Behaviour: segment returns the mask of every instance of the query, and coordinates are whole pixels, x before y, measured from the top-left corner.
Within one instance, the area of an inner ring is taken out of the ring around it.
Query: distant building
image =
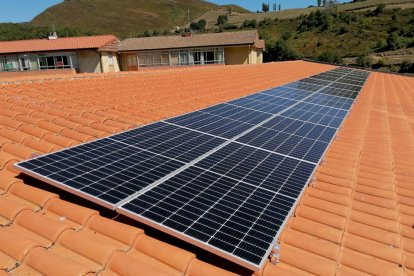
[[[43,39],[25,40],[0,42],[0,72],[40,70],[72,69],[82,73],[87,72],[91,73],[104,72],[117,72],[119,69],[117,54],[119,42],[118,38],[112,35],[100,35],[98,36],[91,36],[60,38],[52,36],[47,39]]]
[[[122,41],[119,47],[122,63],[122,70],[126,71],[137,70],[141,67],[172,66],[184,66],[214,64],[224,64],[228,65],[239,64],[254,64],[263,62],[264,41],[259,39],[258,31],[248,31],[200,34],[189,34],[181,36],[165,36],[153,37],[131,38]]]

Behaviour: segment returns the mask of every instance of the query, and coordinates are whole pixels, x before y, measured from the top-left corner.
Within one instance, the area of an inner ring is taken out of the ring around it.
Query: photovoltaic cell
[[[159,122],[106,138],[27,161],[19,163],[19,167],[32,172],[36,176],[40,176],[45,180],[54,182],[72,191],[74,190],[80,195],[88,198],[93,197],[97,202],[107,206],[114,206],[129,197],[202,155],[222,144],[225,140],[212,136],[177,127],[163,122]]]
[[[318,105],[303,102],[294,107],[280,114],[280,116],[286,117],[306,122],[327,126],[334,128],[338,128],[341,124],[347,113],[347,111],[331,107]]]
[[[206,244],[219,251],[234,255],[243,260],[255,265],[260,264],[266,255],[275,236],[296,200],[278,193],[268,191],[225,176],[196,167],[191,167],[167,180],[150,191],[132,200],[120,208],[133,217],[156,222],[161,226],[174,230],[189,238],[194,240],[198,243]]]
[[[267,95],[269,96],[285,98],[298,101],[308,97],[310,92],[299,90],[284,86],[283,86],[261,92],[254,95]]]
[[[311,77],[187,114],[125,132],[55,153],[39,157],[17,164],[18,168],[31,175],[108,207],[115,209],[131,217],[178,236],[253,269],[258,269],[264,262],[279,231],[353,104],[370,73],[346,68],[338,68]]]
[[[250,123],[245,123],[235,120],[207,113],[208,112],[198,112],[200,111],[191,113],[182,116],[167,120],[167,122],[173,124],[202,132],[229,139],[234,137],[253,127],[255,125]]]
[[[327,95],[326,94],[314,93],[314,94],[305,100],[305,102],[319,105],[331,107],[340,109],[348,111],[351,107],[354,101],[352,99],[335,96]]]
[[[19,166],[45,178],[50,181],[54,181],[62,186],[77,191],[81,195],[88,195],[93,197],[107,205],[113,205],[123,200],[157,180],[181,167],[184,163],[157,155],[153,153],[110,140],[98,140],[98,141],[62,151],[55,154],[43,156],[27,162],[20,163]]]

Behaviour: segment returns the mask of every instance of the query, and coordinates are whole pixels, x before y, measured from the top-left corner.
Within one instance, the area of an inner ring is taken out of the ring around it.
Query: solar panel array
[[[339,68],[318,75],[194,112],[138,128],[58,152],[18,163],[16,167],[28,174],[110,208],[202,247],[252,269],[257,269],[262,266],[288,216],[336,133],[369,75],[367,71]]]

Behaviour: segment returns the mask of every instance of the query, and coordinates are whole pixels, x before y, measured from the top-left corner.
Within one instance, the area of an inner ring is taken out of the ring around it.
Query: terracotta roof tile
[[[62,222],[74,228],[79,228],[84,226],[88,222],[90,218],[98,213],[97,211],[87,208],[62,200],[58,198],[51,198],[47,203],[42,211],[41,211],[44,216],[48,217],[57,221]]]
[[[263,48],[264,44],[262,40],[259,40],[259,36],[257,30],[251,31],[226,32],[220,33],[196,34],[189,37],[176,35],[172,36],[147,37],[137,38],[128,38],[121,42],[119,49],[120,51],[143,50],[166,49],[213,46],[242,45],[248,44],[253,45],[258,48]]]
[[[8,41],[0,42],[0,54],[20,53],[31,52],[52,51],[65,50],[88,49],[98,49],[103,47],[117,40],[116,36],[110,35],[100,35],[98,36],[68,37],[59,38],[55,39],[38,39],[28,40]]]
[[[206,68],[187,70],[139,72],[119,77],[114,76],[67,80],[51,80],[47,82],[1,85],[0,90],[3,112],[0,118],[0,223],[7,226],[0,228],[0,258],[13,273],[57,273],[59,266],[75,272],[86,273],[102,270],[101,274],[108,275],[127,273],[131,269],[159,274],[166,273],[194,275],[218,275],[225,272],[195,259],[193,254],[153,239],[143,234],[142,230],[103,218],[94,211],[59,199],[56,195],[33,187],[16,178],[16,172],[10,170],[11,164],[26,157],[32,152],[47,152],[78,143],[82,140],[100,137],[137,125],[172,116],[277,85],[332,68],[328,66],[301,62]],[[412,274],[414,266],[411,260],[414,254],[414,206],[413,199],[414,113],[412,109],[414,80],[404,77],[373,73],[329,150],[323,163],[281,236],[280,262],[276,265],[268,263],[258,275],[361,274]],[[103,250],[93,253],[82,245],[72,245],[80,240]],[[23,243],[19,247],[9,242],[3,250],[1,239]],[[33,247],[40,244],[48,244],[49,250]],[[118,249],[126,250],[131,247],[130,251],[113,253]],[[58,237],[56,246],[50,243]],[[193,82],[181,82],[191,78]],[[9,231],[4,235],[1,229]]]
[[[21,265],[12,271],[12,274],[21,275],[63,275],[62,273],[69,275],[84,275],[91,272],[89,267],[85,265],[81,264],[69,259],[56,254],[54,252],[41,248],[37,247],[30,250],[28,254],[24,259]]]

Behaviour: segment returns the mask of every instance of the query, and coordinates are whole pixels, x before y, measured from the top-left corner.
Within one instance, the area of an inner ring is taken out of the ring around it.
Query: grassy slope
[[[146,30],[163,30],[182,25],[187,22],[188,18],[187,11],[190,10],[191,18],[196,18],[207,11],[218,7],[217,5],[207,2],[199,0],[159,0],[155,1],[141,0],[73,0],[69,2],[63,2],[49,8],[34,18],[31,23],[40,26],[50,26],[54,24],[57,26],[69,26],[79,28],[86,31],[101,33],[112,33],[121,36],[129,36],[130,33],[134,34],[141,33]]]
[[[229,17],[229,22],[233,24],[239,24],[246,20],[256,19],[256,20],[260,21],[266,18],[276,19],[274,18],[282,19],[286,19],[295,18],[301,15],[305,15],[317,9],[317,7],[310,8],[292,9],[287,10],[283,10],[274,12],[262,13],[238,14],[234,16]],[[387,5],[391,5],[409,3],[414,3],[414,0],[367,0],[367,1],[352,3],[343,4],[338,6],[340,11],[355,11],[360,9],[364,9],[376,7],[378,4],[383,3]],[[315,5],[317,1],[315,0]]]
[[[298,32],[298,27],[302,19],[287,19],[275,21],[270,21],[269,24],[260,24],[259,29],[264,37],[267,41],[276,40],[280,38],[284,33],[288,32],[292,35],[287,41],[288,45],[304,58],[315,58],[324,52],[335,52],[344,57],[354,57],[364,53],[373,53],[380,42],[385,43],[388,35],[387,32],[392,28],[407,32],[414,21],[414,9],[407,9],[396,12],[397,16],[395,20],[392,19],[394,13],[391,11],[386,11],[378,16],[369,16],[367,12],[363,13],[356,13],[357,17],[356,21],[349,24],[337,23],[333,25],[331,29],[322,32],[316,29],[304,32]],[[344,26],[346,32],[342,33],[338,30]]]

